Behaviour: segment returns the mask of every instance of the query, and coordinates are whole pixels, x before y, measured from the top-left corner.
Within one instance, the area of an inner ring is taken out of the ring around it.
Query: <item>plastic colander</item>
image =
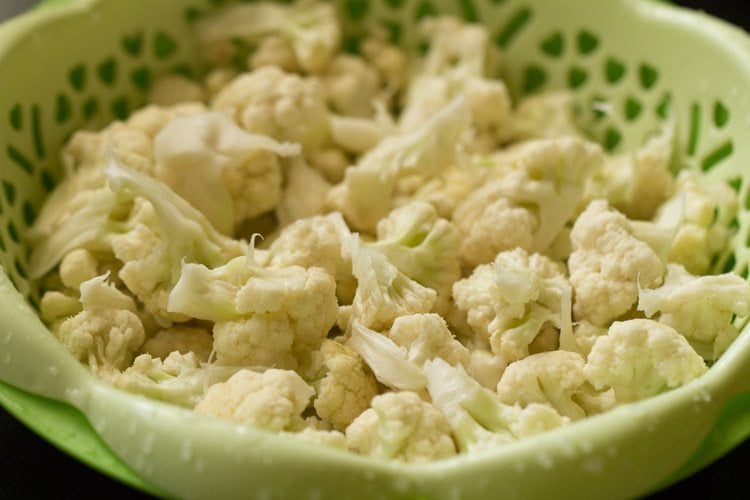
[[[750,332],[746,331],[703,377],[673,391],[494,450],[421,465],[381,462],[332,449],[320,449],[294,439],[197,415],[185,410],[112,389],[97,380],[65,351],[38,318],[39,285],[26,278],[29,250],[24,233],[61,174],[58,150],[75,129],[99,127],[138,108],[155,77],[166,72],[194,73],[198,67],[190,22],[224,1],[213,0],[56,0],[0,27],[0,358],[0,402],[19,419],[80,460],[124,482],[152,493],[183,497],[351,497],[481,498],[490,495],[526,499],[550,495],[580,498],[631,497],[665,486],[719,457],[750,434]],[[549,89],[570,88],[577,96],[582,124],[610,151],[635,148],[666,117],[677,124],[677,166],[702,171],[707,178],[727,180],[737,192],[741,204],[732,254],[716,262],[716,270],[732,269],[747,278],[750,240],[750,93],[750,43],[745,33],[707,16],[644,0],[341,0],[339,4],[347,32],[346,47],[356,48],[358,34],[371,24],[384,26],[394,41],[414,50],[422,44],[413,27],[423,17],[444,12],[486,24],[503,55],[501,74],[516,97]]]

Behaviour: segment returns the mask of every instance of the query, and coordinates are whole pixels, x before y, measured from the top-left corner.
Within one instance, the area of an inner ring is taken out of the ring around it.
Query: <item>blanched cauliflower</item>
[[[312,353],[310,366],[306,370],[316,393],[313,405],[318,415],[323,421],[328,422],[336,429],[342,431],[359,415],[370,406],[370,402],[378,393],[378,387],[374,377],[360,356],[348,346],[332,340],[324,339],[319,350]]]
[[[687,340],[671,327],[652,320],[636,319],[627,321],[613,323],[606,336],[599,337],[594,344],[583,372],[596,389],[613,388],[617,404],[640,400],[657,394],[669,388],[673,388],[687,383],[701,375],[707,370],[706,364],[690,345]]]
[[[485,346],[491,346],[492,352],[509,361],[520,359],[528,355],[530,345],[548,323],[560,329],[562,322],[561,306],[563,294],[570,286],[560,265],[539,254],[530,255],[520,248],[512,251],[501,252],[492,264],[484,264],[477,267],[471,276],[455,283],[453,287],[453,298],[459,310],[464,311],[478,341]]]
[[[163,329],[158,332],[152,337],[147,339],[141,348],[142,352],[150,355],[154,358],[166,359],[171,353],[176,351],[182,354],[192,353],[198,361],[207,362],[213,349],[213,338],[205,328],[176,325],[168,329]]]
[[[353,451],[379,459],[394,459],[406,462],[423,462],[455,455],[456,451],[448,424],[440,412],[413,392],[404,391],[384,394],[375,397],[370,404],[372,408],[362,413],[346,428],[346,435],[349,448]]]
[[[532,403],[547,404],[553,407],[559,413],[573,420],[582,418],[590,414],[606,411],[614,405],[614,393],[599,394],[588,381],[584,372],[585,359],[577,353],[562,351],[552,351],[532,355],[508,365],[497,387],[497,391],[501,401],[507,404],[519,404],[524,407]]]
[[[285,72],[276,67],[270,66],[239,75],[223,87],[214,98],[211,104],[212,109],[230,114],[247,132],[269,136],[280,141],[287,141],[300,144],[305,151],[312,151],[324,145],[329,140],[329,118],[322,89],[316,80]]]
[[[682,265],[693,274],[705,274],[709,272],[714,260],[725,252],[732,231],[729,227],[738,210],[737,194],[724,182],[709,182],[701,178],[694,172],[682,171],[677,179],[676,193],[659,208],[655,218],[657,222],[674,220],[676,211],[683,219],[669,250],[668,260]]]
[[[253,426],[273,431],[283,431],[302,421],[301,415],[315,392],[295,371],[271,368],[261,373],[245,369],[238,371],[225,382],[214,384],[207,390],[205,395],[194,408],[195,412],[213,416],[240,424]]]
[[[740,333],[732,321],[734,317],[746,317],[750,312],[750,284],[738,275],[730,274],[694,277],[683,267],[678,264],[670,264],[662,286],[654,289],[641,289],[639,294],[638,309],[643,311],[648,318],[658,313],[659,322],[672,327],[689,341],[692,347],[705,359],[711,361],[716,360]]]
[[[122,370],[130,365],[136,352],[144,341],[145,335],[142,323],[136,313],[134,300],[107,282],[108,275],[102,275],[82,283],[80,287],[80,300],[83,311],[62,322],[54,333],[73,356],[80,360],[88,363],[93,369],[103,372],[107,372],[113,369]]]
[[[638,297],[638,287],[651,288],[661,284],[666,267],[659,255],[647,242],[638,238],[637,229],[624,215],[610,208],[605,200],[594,200],[576,221],[571,234],[573,251],[569,258],[570,282],[574,290],[574,315],[577,320],[587,320],[595,325],[603,326],[631,310]]]
[[[573,216],[582,196],[585,182],[588,176],[601,162],[602,154],[599,147],[578,138],[566,137],[555,139],[535,141],[523,144],[509,154],[502,154],[497,157],[497,163],[482,186],[471,192],[453,213],[453,220],[462,235],[461,255],[468,265],[474,266],[491,261],[498,252],[518,247],[537,252],[545,250]]]

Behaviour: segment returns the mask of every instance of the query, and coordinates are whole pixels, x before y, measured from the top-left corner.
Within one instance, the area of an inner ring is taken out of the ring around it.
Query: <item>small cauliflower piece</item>
[[[40,316],[45,323],[53,330],[59,326],[59,322],[64,320],[81,312],[82,307],[78,298],[55,290],[50,290],[45,292],[41,299],[40,306]]]
[[[210,333],[203,328],[186,326],[174,326],[168,329],[163,329],[159,331],[152,337],[146,340],[142,347],[142,352],[148,354],[154,358],[166,359],[171,353],[177,351],[182,354],[193,353],[198,360],[202,362],[207,362],[213,349],[213,339]]]
[[[371,408],[363,413],[347,427],[346,434],[349,450],[378,459],[393,459],[411,463],[425,462],[455,455],[456,449],[450,434],[450,427],[441,413],[431,405],[420,398],[416,393],[404,391],[376,396],[371,403]]]
[[[440,358],[436,358],[425,363],[424,369],[427,379],[427,387],[434,405],[442,412],[452,429],[458,450],[462,452],[472,452],[490,449],[567,424],[569,419],[560,415],[551,407],[544,404],[532,403],[524,408],[503,404],[494,392],[484,388],[466,373],[463,367],[450,365]]]
[[[537,254],[530,255],[521,249],[499,253],[493,264],[484,264],[475,268],[471,276],[455,283],[453,287],[453,297],[457,308],[467,314],[467,321],[480,345],[490,346],[493,353],[509,361],[520,359],[529,354],[529,347],[548,323],[561,329],[563,319],[562,302],[565,291],[570,288],[562,267],[544,256]]]
[[[181,75],[175,74],[161,76],[157,79],[149,90],[148,97],[148,101],[153,104],[160,106],[170,106],[188,102],[203,102],[207,100],[207,95],[206,91],[200,83]]]
[[[664,282],[660,287],[653,289],[640,289],[638,307],[649,318],[658,313],[658,321],[673,328],[687,339],[690,344],[705,360],[714,361],[724,352],[739,334],[738,328],[731,322],[735,316],[744,317],[750,314],[750,283],[737,275],[729,273],[719,275],[693,276],[680,264],[669,264]]]
[[[407,357],[408,361],[418,366],[422,366],[426,360],[440,357],[452,365],[460,364],[468,367],[470,356],[469,351],[454,337],[444,319],[437,314],[432,314],[418,314],[402,316],[395,319],[391,328],[388,333],[388,337],[397,345],[407,349],[408,353]]]
[[[585,359],[578,353],[562,351],[551,351],[532,355],[508,365],[496,388],[501,402],[508,404],[519,404],[524,407],[532,403],[547,404],[551,406],[560,414],[574,420],[610,409],[614,404],[614,393],[598,393],[588,382],[584,373]]]
[[[143,325],[136,313],[136,307],[133,299],[107,282],[108,273],[91,279],[81,284],[80,291],[81,312],[62,322],[54,333],[66,348],[79,360],[86,363],[95,371],[105,373],[115,370],[122,370],[129,366],[136,352],[144,342],[145,336]]]
[[[614,322],[610,327],[606,336],[599,337],[593,346],[584,369],[587,378],[598,391],[610,387],[614,390],[616,402],[620,404],[641,400],[655,395],[666,390],[683,385],[705,373],[708,368],[703,360],[690,345],[687,340],[670,326],[646,319],[635,319],[622,322]]]
[[[114,373],[108,377],[110,382],[116,387],[134,393],[142,394],[151,398],[172,403],[192,409],[204,396],[207,389],[214,384],[224,382],[232,376],[238,369],[234,367],[227,367],[211,364],[203,364],[193,352],[181,353],[175,351],[162,359],[158,357],[153,357],[149,354],[142,354],[135,358],[132,365],[123,371]]]
[[[611,208],[605,200],[593,200],[576,221],[571,234],[573,249],[568,262],[570,273],[570,282],[573,287],[575,296],[573,309],[576,320],[586,320],[597,326],[604,326],[629,311],[638,300],[638,285],[645,288],[652,288],[661,284],[665,269],[665,265],[660,256],[646,241],[638,238],[638,227],[631,223],[626,216]]]
[[[408,177],[419,177],[426,180],[438,176],[456,161],[458,140],[469,125],[468,103],[464,97],[459,96],[444,107],[420,128],[412,132],[388,136],[360,158],[356,165],[350,167],[346,170],[343,182],[332,189],[328,198],[329,205],[334,209],[342,212],[351,226],[359,230],[373,232],[379,220],[387,215],[393,207],[399,181]]]
[[[298,67],[307,72],[318,73],[326,68],[339,48],[341,37],[341,31],[334,6],[326,3],[303,1],[287,5],[271,2],[261,2],[249,4],[239,4],[219,10],[214,14],[200,20],[196,25],[197,34],[206,56],[213,64],[228,64],[234,55],[234,41],[239,40],[254,45],[261,44],[266,37],[274,37],[287,43],[293,51]]]
[[[432,289],[425,287],[408,277],[389,261],[386,255],[361,243],[358,234],[353,234],[346,245],[352,261],[352,273],[357,280],[357,286],[352,304],[351,317],[366,326],[377,330],[388,329],[398,316],[431,312],[438,294]]]
[[[326,196],[332,185],[320,172],[301,160],[293,161],[286,174],[286,184],[275,210],[276,218],[280,227],[285,227],[294,221],[324,214],[326,210]]]
[[[495,390],[504,372],[509,363],[501,356],[493,354],[492,352],[481,348],[476,348],[470,351],[470,358],[469,363],[466,367],[467,373],[484,387],[490,389]]]
[[[346,450],[348,444],[345,436],[342,432],[334,430],[324,430],[307,427],[300,431],[291,433],[289,435],[306,442],[318,446],[324,446],[342,450]]]
[[[300,144],[305,152],[318,149],[328,142],[330,129],[328,112],[322,90],[316,80],[285,72],[275,66],[261,67],[253,72],[241,74],[224,86],[214,98],[211,105],[214,110],[225,112],[231,116],[248,132],[272,137],[277,140]]]
[[[306,369],[311,385],[317,390],[313,404],[318,416],[337,430],[342,431],[359,415],[369,407],[371,399],[378,394],[378,386],[373,375],[360,356],[348,346],[332,340],[324,339],[319,350],[312,353],[310,366]]]
[[[318,345],[335,323],[338,311],[334,279],[323,269],[315,267],[307,269],[297,266],[278,268],[265,268],[256,264],[252,256],[242,256],[231,260],[225,265],[210,269],[200,264],[184,263],[178,281],[169,295],[168,311],[214,322],[214,348],[218,363],[239,366],[282,366],[292,368],[297,366],[295,356],[303,357]]]
[[[301,266],[305,268],[314,267],[321,267],[334,277],[337,285],[337,295],[341,303],[350,304],[353,298],[356,282],[352,272],[351,256],[344,246],[352,236],[340,213],[335,212],[329,214],[310,217],[296,221],[284,227],[269,248],[270,266],[275,267]]]
[[[60,279],[65,286],[72,289],[77,290],[83,282],[90,280],[98,275],[97,270],[98,262],[92,253],[85,249],[81,248],[70,251],[61,261],[59,269]]]
[[[657,135],[651,138],[636,151],[613,157],[608,157],[600,169],[596,171],[589,181],[584,199],[588,201],[601,198],[608,200],[610,204],[632,219],[648,220],[652,218],[661,204],[674,193],[674,179],[670,169],[674,149],[675,127],[670,123]]]
[[[176,316],[167,311],[167,300],[171,290],[179,278],[183,261],[197,262],[213,267],[224,263],[231,258],[243,254],[247,247],[245,242],[234,240],[219,233],[202,214],[163,183],[134,171],[126,169],[113,160],[105,171],[110,185],[115,192],[148,201],[140,213],[142,220],[136,220],[131,230],[112,237],[112,248],[116,257],[124,263],[118,275],[128,289],[136,295],[148,311],[167,322],[175,320],[184,321],[190,314]]]
[[[278,157],[292,157],[302,153],[298,144],[279,143],[267,136],[249,133],[242,129],[227,114],[216,112],[207,112],[175,117],[159,132],[154,141],[154,155],[157,162],[156,177],[164,182],[176,193],[205,215],[208,220],[222,233],[231,234],[244,219],[250,219],[275,208],[282,201],[282,169]]]
[[[395,209],[385,218],[379,221],[377,227],[377,241],[367,246],[387,255],[389,261],[407,276],[422,285],[437,291],[436,313],[445,314],[449,306],[452,285],[461,277],[461,266],[459,258],[459,248],[460,244],[458,231],[450,221],[438,217],[437,213],[433,206],[425,202],[414,201]]]
[[[462,235],[461,254],[466,264],[473,267],[490,261],[500,252],[518,247],[535,252],[542,252],[550,245],[575,213],[582,196],[586,179],[602,160],[602,153],[599,146],[578,138],[564,137],[528,142],[488,160],[494,164],[482,186],[469,193],[465,200],[455,209],[452,219]]]
[[[261,373],[243,369],[233,375],[225,382],[212,385],[206,392],[205,396],[194,408],[195,412],[212,416],[240,424],[273,431],[283,431],[302,420],[301,416],[315,392],[298,374],[291,370],[269,369]]]
[[[542,138],[552,138],[564,136],[583,136],[581,129],[576,125],[574,95],[568,91],[561,92],[547,92],[526,97],[520,100],[514,110],[506,128],[502,132],[502,138],[506,141],[519,141]]]
[[[694,172],[682,171],[678,177],[676,193],[659,208],[655,218],[656,223],[669,224],[675,217],[677,211],[683,220],[671,245],[668,256],[669,261],[683,265],[690,273],[699,275],[708,273],[715,258],[721,255],[726,250],[732,231],[729,227],[738,210],[737,195],[732,188],[723,182],[709,182]]]
[[[334,57],[324,73],[319,75],[327,100],[334,111],[344,116],[367,117],[373,115],[373,103],[377,100],[381,84],[377,71],[373,68],[361,57],[348,54],[339,54]]]

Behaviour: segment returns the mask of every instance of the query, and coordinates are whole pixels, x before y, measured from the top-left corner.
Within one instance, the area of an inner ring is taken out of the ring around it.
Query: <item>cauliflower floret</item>
[[[363,40],[360,46],[361,53],[371,66],[377,71],[385,85],[385,92],[389,94],[394,95],[402,89],[405,83],[406,77],[408,72],[409,58],[403,49],[399,47],[388,43],[384,39],[385,37],[376,34]]]
[[[467,101],[462,97],[458,97],[439,111],[431,120],[413,132],[386,137],[374,148],[360,158],[357,164],[346,169],[344,181],[330,191],[328,201],[331,207],[342,212],[351,226],[359,230],[373,232],[378,221],[389,213],[393,205],[399,181],[408,177],[419,177],[426,180],[438,176],[456,160],[458,139],[469,125]]]
[[[281,141],[288,141],[301,144],[305,151],[313,151],[326,144],[329,139],[329,117],[323,93],[318,82],[314,79],[284,72],[276,67],[270,66],[260,68],[250,73],[241,74],[226,85],[217,94],[212,103],[212,109],[230,114],[247,132],[269,136]]]
[[[351,256],[344,248],[345,243],[351,238],[351,234],[340,213],[331,213],[324,216],[316,216],[299,220],[283,228],[269,248],[270,258],[270,265],[276,267],[285,267],[295,265],[307,268],[312,267],[321,267],[330,273],[335,279],[337,288],[337,295],[341,303],[350,304],[353,298],[356,282],[352,272]]]
[[[318,415],[324,422],[328,422],[336,429],[342,431],[361,413],[369,407],[371,399],[378,394],[378,386],[374,377],[359,355],[349,347],[335,341],[324,339],[320,349],[312,353],[310,365],[306,371],[317,394],[313,404]]]
[[[667,223],[675,218],[673,212],[679,212],[682,217],[682,223],[678,230],[669,252],[668,260],[682,265],[690,272],[697,275],[708,273],[714,259],[722,254],[726,248],[732,231],[730,225],[737,212],[738,205],[736,193],[724,182],[709,182],[693,172],[682,171],[677,180],[677,193],[661,206],[655,217],[657,223]]]
[[[200,264],[184,263],[178,281],[169,295],[168,310],[175,313],[188,314],[192,317],[214,322],[214,347],[218,363],[243,366],[272,366],[297,367],[296,358],[303,358],[321,342],[335,322],[338,312],[334,279],[323,269],[315,267],[307,269],[297,266],[278,268],[265,268],[256,264],[251,256],[242,256],[231,260],[225,265],[210,269]]]
[[[322,430],[307,427],[301,431],[288,434],[296,438],[317,446],[323,446],[335,448],[343,450],[347,450],[347,442],[346,437],[342,432],[333,430]]]
[[[585,360],[580,354],[563,351],[554,351],[531,355],[508,365],[496,388],[501,402],[508,404],[519,404],[524,407],[532,403],[549,404],[562,415],[574,420],[582,418],[589,414],[604,412],[615,405],[613,392],[598,394],[588,382],[584,373]]]
[[[154,358],[166,359],[171,353],[177,351],[183,354],[193,353],[200,362],[207,362],[213,349],[213,339],[211,335],[207,330],[198,327],[180,326],[175,326],[168,329],[163,329],[159,331],[145,342],[142,348],[142,352],[148,354]]]
[[[207,390],[204,398],[195,407],[193,411],[245,425],[253,426],[273,431],[285,430],[302,420],[301,416],[315,392],[298,374],[291,370],[269,369],[261,373],[242,368],[225,382],[214,384]]]
[[[207,95],[206,91],[201,84],[184,76],[176,74],[160,76],[153,84],[148,93],[148,101],[159,106],[170,106],[186,102],[202,102],[206,101]]]
[[[350,324],[348,345],[361,356],[381,383],[397,390],[423,391],[426,381],[422,368],[426,361],[439,357],[452,365],[456,364],[467,365],[469,361],[469,353],[453,336],[442,318],[434,314],[403,316],[397,318],[387,335],[376,332],[355,321]]]
[[[426,360],[440,357],[452,365],[460,364],[468,367],[470,356],[469,351],[451,333],[444,319],[436,314],[414,314],[416,315],[401,316],[395,319],[391,328],[388,333],[388,337],[397,345],[407,349],[407,357],[408,361],[418,366],[422,366]]]
[[[236,255],[241,255],[246,249],[246,243],[226,237],[219,233],[202,214],[164,184],[137,172],[128,170],[113,161],[105,170],[112,189],[117,192],[127,192],[130,196],[144,198],[148,203],[135,206],[141,210],[134,216],[130,215],[135,221],[131,230],[112,237],[111,243],[115,256],[124,263],[118,274],[129,290],[135,294],[149,312],[166,321],[185,321],[190,315],[173,315],[166,307],[169,293],[179,277],[183,260],[196,261],[213,267],[220,265]]]
[[[121,370],[129,366],[137,350],[144,343],[145,333],[141,321],[135,313],[136,309],[134,300],[107,282],[108,275],[104,274],[82,283],[80,287],[80,300],[83,311],[62,322],[54,333],[62,343],[78,360],[88,363],[91,368],[103,374],[113,369]]]
[[[485,74],[491,69],[491,47],[487,29],[479,25],[466,23],[454,18],[443,17],[424,21],[420,27],[430,42],[430,48],[423,61],[421,67],[410,83],[403,110],[399,119],[400,129],[404,131],[414,130],[422,126],[439,110],[459,94],[466,93],[473,124],[480,133],[492,133],[507,122],[511,107],[510,96],[503,82],[499,80],[486,78]]]
[[[345,431],[350,450],[379,459],[394,459],[406,462],[423,462],[455,455],[456,449],[450,434],[450,427],[440,412],[413,392],[399,392],[380,395],[373,398],[370,409],[366,411],[351,423]]]
[[[477,348],[470,351],[470,358],[468,366],[466,368],[467,373],[484,387],[490,389],[495,390],[504,372],[509,363],[501,356],[493,354],[492,352],[481,348]]]
[[[97,276],[98,261],[90,251],[80,248],[67,253],[60,262],[59,273],[61,281],[66,287],[77,290],[83,282],[87,281]]]
[[[712,361],[717,359],[729,346],[739,334],[738,328],[731,323],[734,316],[744,317],[750,314],[750,284],[740,276],[729,273],[720,275],[694,276],[679,264],[669,264],[664,282],[661,287],[654,289],[641,289],[639,295],[638,309],[644,311],[645,315],[650,318],[659,312],[658,321],[670,326],[687,339],[691,345],[704,359]]]
[[[519,101],[511,117],[501,135],[505,141],[519,141],[540,138],[553,138],[563,136],[582,136],[581,129],[576,125],[574,95],[569,91],[551,92],[529,96]]]
[[[339,48],[341,37],[341,31],[334,6],[323,2],[312,2],[303,0],[287,5],[271,2],[261,2],[249,4],[239,4],[219,10],[214,14],[199,21],[196,26],[198,37],[209,61],[215,64],[228,64],[234,55],[234,41],[241,40],[246,43],[262,46],[265,38],[271,37],[286,42],[293,51],[297,66],[307,72],[316,73],[325,69]]]
[[[567,424],[569,419],[560,415],[551,407],[545,404],[531,403],[525,408],[502,404],[494,392],[484,388],[466,373],[463,367],[450,365],[440,358],[436,358],[425,363],[424,369],[427,379],[427,387],[434,405],[442,412],[452,429],[459,451],[466,452],[486,450]]]
[[[697,354],[684,337],[671,327],[652,320],[642,319],[635,319],[627,321],[613,323],[608,330],[608,334],[597,339],[589,355],[584,371],[587,378],[598,391],[609,386],[614,390],[616,401],[620,404],[644,399],[664,391],[687,383],[703,374],[708,368],[701,356]]]
[[[387,255],[389,261],[407,276],[422,285],[437,291],[436,313],[444,314],[448,310],[452,284],[461,277],[461,265],[459,259],[459,234],[454,225],[447,220],[438,217],[435,208],[426,202],[415,201],[393,210],[386,218],[379,221],[377,227],[377,241],[367,246]]]
[[[474,331],[480,345],[490,345],[493,353],[509,361],[520,359],[528,355],[530,345],[548,323],[559,329],[562,324],[562,296],[569,287],[563,268],[546,257],[538,254],[530,255],[521,248],[499,253],[493,264],[484,264],[477,267],[471,276],[455,283],[453,287],[453,298],[458,309],[467,313],[467,321]]]
[[[674,148],[675,126],[671,124],[664,127],[660,134],[652,138],[636,151],[619,156],[607,158],[601,169],[597,170],[590,179],[584,199],[587,201],[600,198],[607,199],[610,204],[631,218],[644,220],[651,219],[661,204],[672,195],[674,188],[674,180],[670,169]]]
[[[298,145],[278,143],[269,137],[246,132],[224,113],[208,112],[173,118],[159,133],[154,140],[154,154],[157,161],[156,176],[197,209],[201,211],[212,224],[224,234],[230,234],[241,222],[273,209],[279,204],[282,198],[282,169],[277,156],[286,157],[299,155],[301,151]]]
[[[601,163],[602,153],[598,145],[573,137],[540,140],[522,144],[510,152],[504,152],[494,158],[496,163],[488,175],[486,184],[470,193],[454,212],[453,219],[462,236],[461,253],[465,262],[471,267],[491,261],[498,252],[518,247],[537,252],[544,251],[572,217],[579,204],[587,177]]]
[[[366,326],[375,329],[387,329],[398,316],[431,312],[437,297],[435,290],[423,286],[408,277],[389,261],[387,256],[377,250],[369,248],[361,243],[358,234],[353,234],[346,245],[352,261],[352,273],[357,280],[357,287],[352,304],[351,318],[357,320]]]
[[[111,374],[108,378],[114,386],[130,392],[142,394],[155,399],[169,402],[192,409],[204,396],[207,389],[214,384],[224,382],[236,372],[237,368],[201,363],[194,353],[190,352],[183,353],[173,352],[162,359],[146,354],[142,354],[135,358],[133,364],[124,371]]]
[[[335,56],[323,74],[319,75],[327,99],[334,111],[346,116],[368,117],[373,114],[373,102],[380,97],[378,95],[381,84],[377,71],[368,65],[366,61],[360,57],[347,54],[340,54]]]
[[[40,306],[40,316],[45,323],[54,331],[59,327],[59,323],[64,320],[81,312],[82,307],[78,298],[55,290],[50,290],[45,292],[41,299]]]
[[[331,185],[319,171],[311,167],[303,161],[294,161],[287,171],[286,181],[280,201],[276,207],[275,214],[280,227],[285,227],[294,221],[323,214],[326,212],[326,197]],[[259,191],[262,187],[253,183],[253,188]],[[243,198],[250,200],[254,199],[246,193]]]
[[[587,320],[596,326],[604,326],[629,311],[638,299],[638,285],[650,289],[661,284],[665,269],[665,263],[648,243],[638,238],[637,227],[622,214],[610,208],[605,200],[593,200],[576,221],[571,234],[573,251],[569,258],[570,282],[573,287],[575,298],[573,309],[576,320]]]

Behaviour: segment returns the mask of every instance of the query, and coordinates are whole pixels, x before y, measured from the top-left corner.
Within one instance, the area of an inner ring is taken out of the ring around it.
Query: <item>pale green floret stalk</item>
[[[138,172],[124,168],[113,157],[105,170],[111,188],[116,192],[124,192],[135,198],[140,197],[148,202],[148,207],[144,207],[145,213],[154,213],[143,221],[134,223],[132,230],[112,238],[112,245],[116,257],[124,263],[118,274],[129,290],[134,293],[150,312],[165,320],[185,320],[190,315],[172,315],[167,310],[167,297],[180,276],[183,261],[200,263],[212,267],[221,265],[233,257],[244,254],[247,247],[245,242],[231,239],[219,233],[201,213],[180,197],[165,184]]]
[[[350,335],[346,345],[358,353],[373,372],[378,381],[396,390],[406,390],[419,391],[424,389],[426,382],[425,376],[420,366],[410,361],[408,348],[398,345],[385,335],[369,329],[357,321],[353,321],[350,325]]]
[[[431,312],[438,294],[433,290],[423,286],[408,277],[389,261],[385,254],[361,244],[358,234],[353,234],[347,245],[352,261],[352,272],[357,280],[357,287],[352,305],[351,317],[367,327],[377,330],[386,330],[398,316]]]
[[[406,177],[418,176],[428,179],[438,176],[456,161],[458,140],[469,126],[470,119],[465,97],[459,96],[444,107],[422,127],[409,133],[386,137],[374,148],[360,158],[357,164],[348,168],[342,183],[332,189],[329,195],[329,203],[333,208],[342,212],[351,226],[358,230],[374,232],[377,222],[388,214],[393,207],[398,181]]]
[[[142,354],[135,358],[132,365],[122,372],[113,373],[110,377],[110,381],[114,386],[127,391],[144,395],[154,399],[168,402],[192,409],[203,398],[206,391],[209,387],[217,383],[224,382],[239,369],[235,367],[227,367],[200,362],[193,352],[189,352],[184,354],[174,351],[163,360],[148,354]]]
[[[452,429],[460,452],[472,452],[490,449],[567,424],[569,420],[547,405],[533,403],[522,409],[520,406],[511,406],[502,404],[495,393],[482,387],[479,383],[469,376],[461,366],[453,367],[440,358],[425,362],[423,369],[427,379],[427,387],[434,405],[442,412]]]
[[[672,327],[689,341],[692,346],[705,360],[714,361],[722,354],[739,334],[737,327],[731,322],[734,317],[746,317],[750,312],[750,283],[737,275],[729,273],[719,275],[693,276],[680,264],[669,264],[665,280],[661,287],[653,289],[640,289],[638,307],[649,319],[658,313],[658,321]]]
[[[390,262],[411,279],[437,292],[436,312],[444,315],[450,306],[451,287],[461,276],[461,266],[459,258],[459,233],[453,224],[447,220],[438,217],[435,209],[430,203],[414,201],[392,211],[387,218],[381,220],[377,226],[377,241],[367,246],[385,254]]]

